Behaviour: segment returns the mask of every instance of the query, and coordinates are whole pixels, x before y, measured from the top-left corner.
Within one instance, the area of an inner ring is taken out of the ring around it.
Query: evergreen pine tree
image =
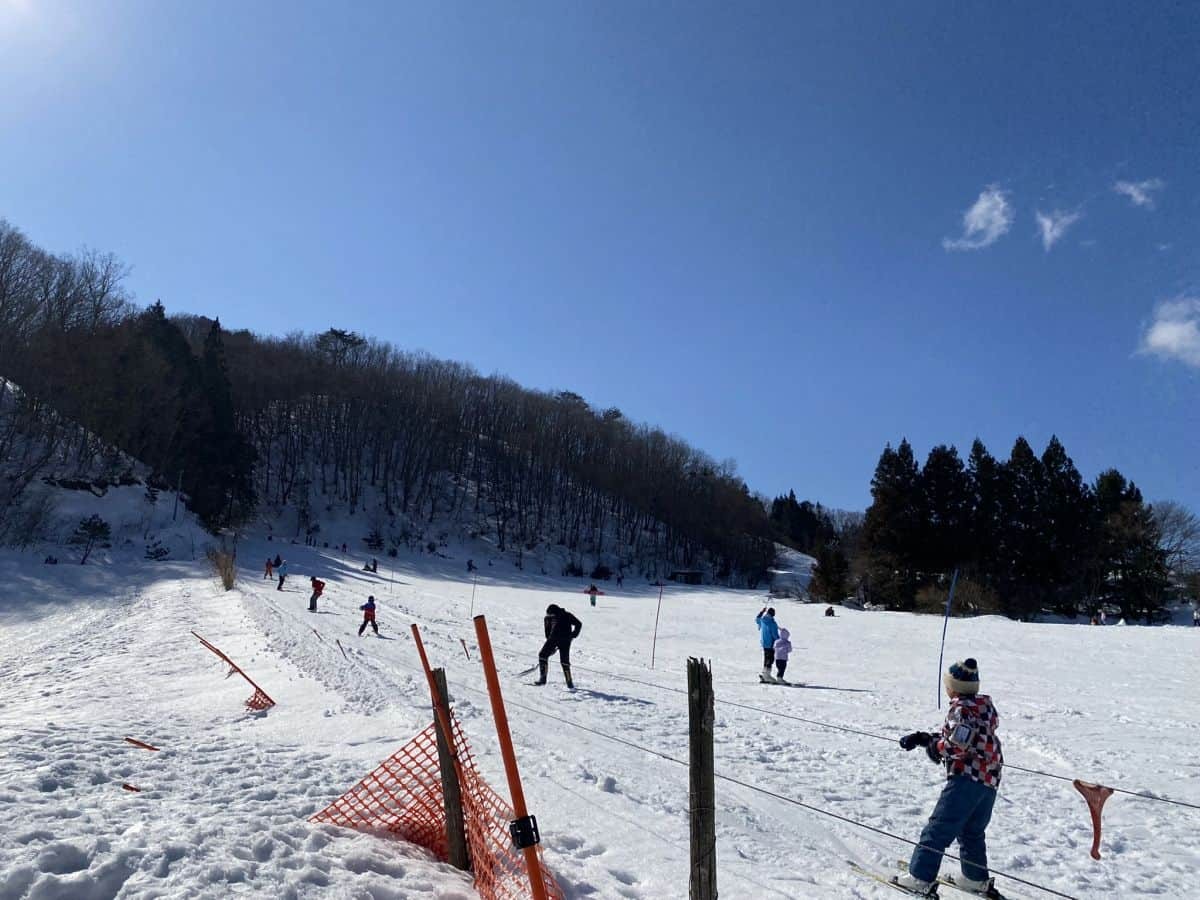
[[[971,497],[971,506],[968,531],[968,568],[977,580],[990,589],[999,583],[999,572],[1007,569],[1000,552],[1000,538],[1002,527],[1002,501],[1005,480],[1002,466],[988,451],[982,441],[976,437],[968,459],[967,475]]]
[[[1161,547],[1161,535],[1151,507],[1145,503],[1139,489],[1114,468],[1102,473],[1097,479],[1094,490],[1100,527],[1099,551],[1094,563],[1096,580],[1100,587],[1100,599],[1118,604],[1125,619],[1132,621],[1143,616],[1150,622],[1164,603],[1168,577],[1165,553]]]
[[[813,597],[829,603],[839,603],[845,598],[848,591],[849,569],[849,562],[837,541],[833,540],[822,543],[816,550],[815,557],[817,561],[813,568],[810,592]]]
[[[871,600],[906,609],[912,608],[916,590],[915,551],[921,519],[919,473],[911,447],[905,439],[894,451],[889,443],[881,455],[871,484],[872,502],[866,513],[864,524],[864,547],[867,557],[867,585]]]
[[[1094,508],[1090,491],[1061,442],[1053,436],[1041,457],[1045,489],[1041,504],[1042,530],[1045,542],[1043,560],[1047,600],[1056,610],[1065,615],[1074,615],[1088,594],[1086,561],[1096,538]]]
[[[208,408],[204,420],[206,433],[196,450],[195,462],[203,480],[197,486],[195,500],[200,514],[209,522],[227,524],[234,516],[235,510],[243,511],[253,503],[252,469],[254,458],[253,451],[238,431],[219,318],[213,322],[205,339],[200,366],[200,386]]]
[[[1045,598],[1045,580],[1048,569],[1046,543],[1043,525],[1043,502],[1046,492],[1044,467],[1024,437],[1017,437],[1004,470],[1006,475],[1001,502],[1002,517],[1001,521],[1000,548],[1007,570],[1001,569],[997,573],[1001,588],[1001,600],[1009,614],[1024,617],[1040,610]]]
[[[930,451],[920,476],[921,525],[917,564],[923,572],[930,575],[949,572],[965,560],[969,552],[969,526],[971,506],[971,484],[956,448],[939,445]]]

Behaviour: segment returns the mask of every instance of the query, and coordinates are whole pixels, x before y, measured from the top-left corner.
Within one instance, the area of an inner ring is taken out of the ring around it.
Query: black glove
[[[919,731],[904,736],[898,740],[900,745],[905,751],[910,751],[918,746],[927,747],[930,745],[932,737],[928,732]]]
[[[927,755],[931,761],[937,764],[943,763],[943,758],[937,747],[937,742],[930,740],[925,746]]]

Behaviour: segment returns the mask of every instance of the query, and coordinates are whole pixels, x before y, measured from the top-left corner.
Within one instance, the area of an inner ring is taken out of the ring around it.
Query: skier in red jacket
[[[358,631],[358,635],[362,636],[368,624],[372,627],[376,635],[380,634],[375,618],[376,610],[375,597],[369,596],[367,602],[360,607],[364,614],[363,620]]]
[[[317,612],[317,600],[321,595],[325,586],[325,582],[321,581],[314,576],[310,578],[312,593],[310,598],[309,611]]]

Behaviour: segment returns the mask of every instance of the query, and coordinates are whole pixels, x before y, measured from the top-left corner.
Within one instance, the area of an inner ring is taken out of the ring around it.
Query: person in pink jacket
[[[792,647],[789,629],[781,628],[779,632],[779,636],[774,643],[774,659],[777,672],[776,677],[777,682],[785,683],[784,676]]]

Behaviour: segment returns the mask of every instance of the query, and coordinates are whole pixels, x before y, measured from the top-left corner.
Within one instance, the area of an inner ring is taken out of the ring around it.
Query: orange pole
[[[439,702],[439,691],[425,651],[417,624],[412,622],[411,630],[429,686],[437,723],[441,731],[460,786],[464,780],[461,760],[458,756],[448,704],[448,693],[446,702]],[[451,843],[450,830],[451,824],[447,821],[447,842]],[[465,864],[460,868],[473,868],[467,859]],[[462,839],[466,841],[465,830],[462,834]],[[449,808],[447,809],[447,820],[450,816]],[[453,855],[450,862],[454,863]]]
[[[474,616],[474,624],[502,757],[511,794],[514,812],[518,818],[524,818],[528,813],[512,741],[486,622],[485,615]],[[523,850],[534,900],[548,900],[536,845]]]
[[[411,629],[431,693],[431,698],[436,698],[438,694],[431,667],[430,667],[417,624],[413,622]],[[457,764],[457,758],[448,710],[441,704],[434,702],[434,710],[441,728],[446,737],[446,742]]]

